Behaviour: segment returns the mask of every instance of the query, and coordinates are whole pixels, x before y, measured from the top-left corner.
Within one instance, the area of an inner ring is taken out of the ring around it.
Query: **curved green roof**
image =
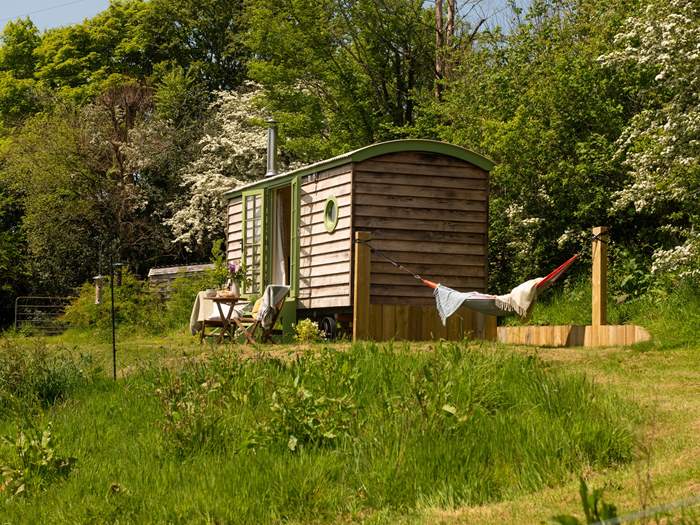
[[[266,185],[266,183],[281,182],[285,178],[301,176],[354,162],[355,163],[364,161],[374,157],[392,153],[409,152],[424,152],[440,154],[453,157],[470,163],[489,172],[496,165],[490,159],[459,146],[439,141],[420,139],[400,139],[370,145],[344,154],[308,165],[298,169],[262,179],[236,188],[226,193],[226,195],[233,195],[245,189]]]

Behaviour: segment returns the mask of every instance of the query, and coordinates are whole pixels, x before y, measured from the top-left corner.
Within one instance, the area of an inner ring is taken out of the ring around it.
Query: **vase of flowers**
[[[227,281],[227,287],[233,296],[240,297],[240,285],[245,278],[245,270],[243,266],[234,262],[228,264],[229,277]]]

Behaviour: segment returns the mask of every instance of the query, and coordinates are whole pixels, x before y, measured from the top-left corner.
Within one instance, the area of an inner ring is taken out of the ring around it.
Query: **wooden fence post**
[[[371,234],[368,232],[359,231],[355,233],[355,240],[354,251],[355,255],[354,266],[354,287],[353,310],[353,341],[364,340],[368,339],[370,334],[370,284],[371,262],[371,252],[370,247],[365,243],[371,239]]]
[[[608,227],[594,227],[593,230],[594,239],[592,245],[592,325],[595,326],[607,325],[607,235]]]

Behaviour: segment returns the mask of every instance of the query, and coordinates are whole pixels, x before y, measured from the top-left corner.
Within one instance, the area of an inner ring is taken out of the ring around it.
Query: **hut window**
[[[244,195],[243,261],[246,271],[246,293],[251,293],[256,294],[261,292],[262,245],[263,247],[262,234],[263,200],[262,192],[253,194]]]
[[[337,201],[335,197],[331,196],[326,200],[324,208],[324,222],[326,229],[329,233],[333,233],[337,227],[339,216],[338,205]]]

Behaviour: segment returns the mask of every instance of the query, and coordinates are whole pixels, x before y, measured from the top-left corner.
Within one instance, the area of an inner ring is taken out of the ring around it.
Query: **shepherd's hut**
[[[397,339],[424,340],[435,338],[458,339],[470,336],[495,338],[495,322],[466,309],[451,318],[445,328],[437,316],[432,290],[391,262],[397,262],[412,272],[457,289],[485,291],[487,282],[487,241],[489,174],[494,164],[483,156],[451,144],[428,140],[398,140],[375,144],[284,173],[275,173],[274,126],[269,134],[268,169],[264,179],[228,191],[227,236],[227,259],[245,265],[249,282],[243,286],[243,296],[258,297],[267,284],[287,284],[292,288],[280,318],[287,329],[299,319],[314,318],[330,336],[340,327],[363,323],[362,337],[377,340]],[[372,239],[362,247],[355,242],[357,236]],[[368,261],[354,260],[362,251]],[[363,249],[371,246],[371,257]]]

